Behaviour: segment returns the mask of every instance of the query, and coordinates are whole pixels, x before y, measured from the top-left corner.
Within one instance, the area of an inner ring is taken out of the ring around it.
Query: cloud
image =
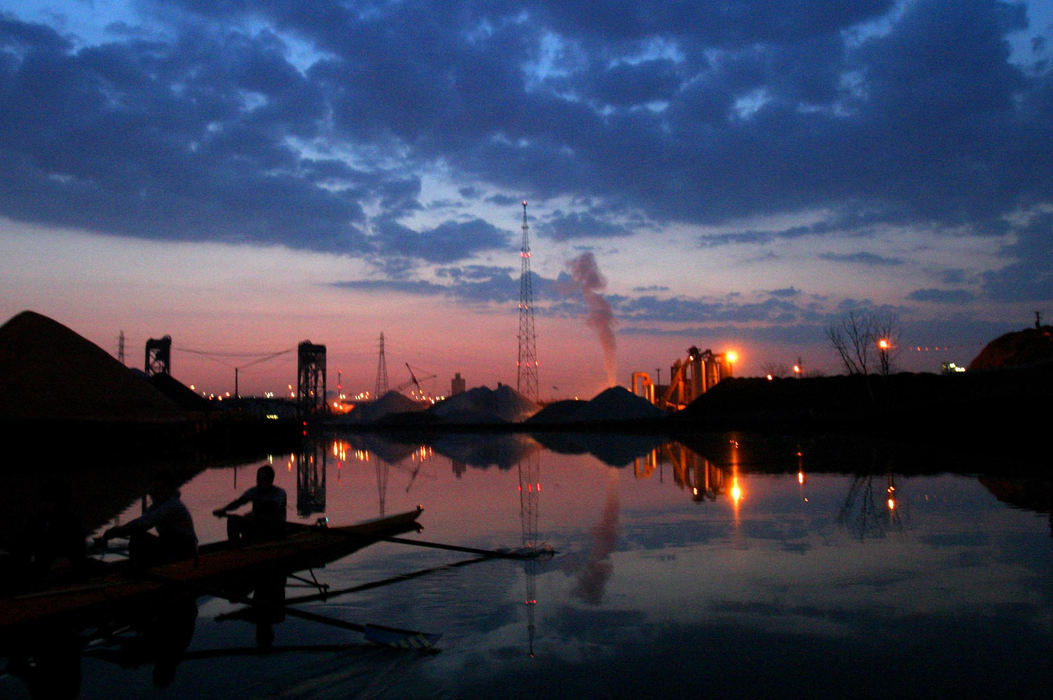
[[[512,240],[509,234],[480,219],[463,222],[447,221],[432,229],[416,231],[391,219],[377,221],[375,228],[375,240],[378,252],[383,257],[398,256],[439,263],[448,263],[467,258],[480,251],[511,247]]]
[[[812,301],[799,299],[795,296],[771,295],[761,301],[741,300],[737,297],[715,300],[679,296],[662,298],[652,295],[644,295],[633,298],[615,297],[615,312],[620,320],[627,321],[661,323],[700,324],[739,323],[802,323],[816,320],[817,311]]]
[[[537,228],[540,234],[549,236],[558,241],[562,241],[578,238],[594,237],[605,238],[630,236],[633,232],[621,224],[605,221],[589,213],[582,212],[574,213],[566,213],[559,211]]]
[[[218,2],[135,3],[102,39],[28,20],[30,10],[10,9],[0,20],[0,213],[17,221],[154,239],[275,245],[366,257],[391,274],[466,261],[511,240],[478,206],[514,207],[525,196],[559,212],[538,222],[538,232],[562,239],[630,237],[668,225],[731,227],[768,216],[823,211],[821,222],[767,231],[763,225],[698,238],[702,245],[765,244],[806,235],[865,236],[877,226],[924,226],[942,236],[952,229],[1011,239],[1004,252],[1017,260],[984,280],[993,299],[1051,298],[1048,265],[1030,253],[1044,251],[1042,239],[1006,216],[1053,202],[1053,69],[1014,61],[1006,36],[1028,29],[1025,6],[984,0],[894,2],[890,0],[708,3],[631,0],[610,5],[532,0],[510,6],[488,3],[311,2],[309,7],[271,0]],[[420,201],[425,180],[439,172],[465,201],[441,198],[448,221],[436,221]],[[903,261],[860,252],[854,259],[827,255],[830,261],[892,266]],[[1036,46],[1049,39],[1049,28],[1034,27]]]
[[[959,289],[942,289],[930,288],[914,290],[907,295],[907,299],[914,301],[956,305],[970,303],[976,299],[976,295],[971,291]]]
[[[865,265],[870,266],[895,266],[903,264],[903,260],[898,258],[889,258],[866,252],[859,252],[850,254],[840,254],[828,253],[820,254],[818,258],[833,262]]]
[[[360,291],[385,293],[392,292],[421,296],[435,296],[449,294],[449,288],[422,280],[350,280],[330,283],[332,287]]]
[[[507,267],[474,265],[459,267],[440,267],[435,270],[437,281],[412,279],[413,267],[408,265],[404,270],[384,270],[392,279],[348,280],[333,282],[331,286],[348,290],[390,292],[427,297],[443,296],[468,303],[481,304],[508,304],[510,308],[518,300],[520,291],[520,272]],[[555,304],[563,315],[571,315],[570,305],[564,305],[556,299],[566,283],[542,277],[531,271],[532,288],[535,293],[535,300],[537,308],[548,308]]]
[[[983,281],[984,291],[997,301],[1047,301],[1053,298],[1053,213],[1043,213],[1035,217],[1020,229],[1014,242],[1006,246],[1003,253],[1013,261],[1001,269],[985,273]]]

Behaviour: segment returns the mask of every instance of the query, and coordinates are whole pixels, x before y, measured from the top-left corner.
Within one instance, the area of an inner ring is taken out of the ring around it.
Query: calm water
[[[863,465],[846,462],[838,473],[811,473],[808,451],[757,467],[741,456],[751,445],[725,440],[705,458],[681,446],[546,438],[550,450],[525,437],[454,437],[432,446],[333,436],[297,454],[270,457],[289,496],[290,518],[309,522],[323,514],[337,524],[424,506],[422,539],[488,548],[545,543],[559,552],[547,562],[495,560],[445,569],[408,581],[305,607],[344,620],[442,632],[439,653],[425,654],[367,646],[356,633],[288,617],[274,627],[273,652],[259,654],[254,623],[216,618],[236,607],[218,599],[201,599],[190,645],[162,688],[148,658],[118,663],[115,649],[100,645],[81,661],[82,697],[368,697],[743,697],[882,696],[1045,697],[1053,677],[1053,524],[1048,513],[1017,506],[1036,496],[1034,484],[945,472],[945,465],[885,464],[879,473],[858,477]],[[383,542],[317,572],[336,589],[462,560],[471,556]],[[209,514],[251,485],[258,462],[204,470],[181,488],[203,542],[222,538],[224,524]],[[26,697],[25,685],[10,676],[0,679],[0,697]],[[139,513],[138,500],[119,516],[123,522]]]

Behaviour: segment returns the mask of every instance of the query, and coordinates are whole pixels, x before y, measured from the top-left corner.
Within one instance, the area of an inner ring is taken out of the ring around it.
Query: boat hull
[[[221,596],[254,587],[252,582],[322,566],[391,536],[418,529],[417,520],[422,508],[343,527],[302,527],[277,540],[239,544],[221,542],[203,546],[196,558],[139,569],[130,562],[118,562],[107,566],[104,572],[88,580],[7,597],[0,599],[0,649],[7,649],[11,643],[17,644],[21,634],[31,627],[35,632],[57,625],[65,627],[92,624],[109,616],[156,604],[166,596]]]

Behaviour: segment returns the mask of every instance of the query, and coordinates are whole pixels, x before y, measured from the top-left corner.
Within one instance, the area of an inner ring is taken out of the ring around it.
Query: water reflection
[[[838,514],[838,522],[859,539],[885,537],[888,533],[903,531],[905,515],[902,494],[897,494],[894,475],[890,472],[882,476],[869,475],[857,475],[853,477],[843,504]]]
[[[260,682],[251,692],[278,695],[293,687],[332,698],[368,690],[375,695],[491,696],[508,690],[529,669],[540,693],[616,696],[695,693],[680,664],[684,649],[714,647],[743,660],[754,674],[717,673],[706,688],[779,696],[782,682],[804,694],[818,694],[822,677],[844,695],[863,655],[895,665],[934,694],[959,687],[949,668],[964,668],[985,694],[1006,674],[1025,679],[1016,689],[1031,690],[1049,680],[1035,661],[1053,640],[1048,621],[1053,619],[1048,480],[944,475],[945,465],[882,452],[818,459],[814,443],[786,441],[773,447],[739,435],[709,438],[704,449],[647,438],[542,434],[413,436],[351,434],[329,436],[290,454],[272,456],[300,519],[349,522],[424,503],[425,539],[486,549],[554,546],[560,553],[552,562],[481,557],[452,561],[449,553],[390,543],[363,550],[318,572],[321,581],[354,592],[311,608],[334,618],[419,627],[446,633],[441,655],[395,664],[399,671],[383,682],[377,654],[349,653],[346,634],[285,617],[287,579],[248,581],[231,596],[239,605],[205,597],[159,636],[145,620],[133,620],[122,638],[84,645],[83,626],[69,640],[53,637],[54,656],[36,664],[46,671],[18,687],[47,682],[88,687],[97,696],[116,678],[80,661],[82,654],[117,667],[151,666],[149,682],[169,682],[173,696],[247,696],[233,678],[251,676]],[[210,526],[210,511],[240,493],[230,469],[197,469],[182,490],[199,526]],[[110,519],[134,515],[140,493],[105,500]],[[877,681],[874,696],[910,690],[894,678]],[[976,652],[958,656],[943,641],[964,639]],[[11,658],[7,669],[18,673],[28,667]],[[124,694],[150,694],[131,685]],[[2,696],[12,681],[0,680]]]
[[[980,476],[979,480],[998,500],[1016,507],[1048,515],[1051,536],[1053,536],[1053,478],[1033,476],[1011,478],[995,476]]]
[[[616,548],[619,531],[620,501],[616,475],[611,471],[608,475],[605,501],[600,521],[590,529],[591,538],[583,565],[578,570],[576,584],[571,590],[572,595],[590,605],[596,606],[602,602],[606,583],[613,573],[614,567],[611,557]]]
[[[517,464],[519,481],[518,486],[520,505],[520,513],[522,536],[522,548],[538,551],[540,547],[538,523],[540,504],[541,485],[540,454],[534,450]],[[537,579],[541,563],[538,557],[524,560],[524,576],[526,591],[524,602],[526,607],[528,638],[528,655],[533,659],[534,653],[534,641],[536,633]]]
[[[298,453],[297,466],[297,493],[296,497],[297,513],[300,517],[307,518],[314,514],[324,513],[326,509],[326,478],[328,450],[323,442],[305,441]]]
[[[87,656],[112,662],[124,668],[152,667],[151,677],[155,686],[161,688],[170,686],[175,679],[177,670],[193,638],[199,611],[194,595],[182,595],[167,601],[165,605],[157,606],[154,613],[135,618],[126,628],[120,629],[119,633],[94,639],[84,651]]]

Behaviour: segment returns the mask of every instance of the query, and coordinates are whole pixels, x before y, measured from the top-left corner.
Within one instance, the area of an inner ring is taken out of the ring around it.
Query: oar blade
[[[381,645],[403,649],[430,649],[441,639],[441,633],[431,633],[393,628],[378,625],[366,624],[364,631],[365,640]]]

